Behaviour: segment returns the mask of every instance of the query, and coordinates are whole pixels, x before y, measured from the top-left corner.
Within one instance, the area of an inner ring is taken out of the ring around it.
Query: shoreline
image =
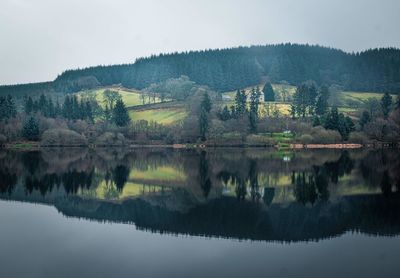
[[[196,148],[200,149],[213,148],[274,148],[278,150],[288,150],[311,149],[358,149],[365,148],[369,149],[380,148],[400,148],[400,142],[393,143],[383,142],[378,142],[365,144],[357,143],[344,143],[322,144],[315,143],[311,144],[307,143],[289,143],[284,146],[277,144],[273,145],[261,144],[207,144],[136,144],[114,145],[96,145],[92,144],[84,145],[42,145],[38,142],[28,142],[22,142],[8,143],[0,146],[0,149],[13,150],[35,150],[55,148],[87,148],[91,149],[114,148],[129,148],[133,149],[140,148],[162,148],[185,149],[191,149]]]

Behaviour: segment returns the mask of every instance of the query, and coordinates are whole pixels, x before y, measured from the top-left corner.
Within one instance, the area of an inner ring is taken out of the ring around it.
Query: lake
[[[313,150],[281,151],[265,149],[169,149],[165,148],[119,149],[45,149],[41,151],[0,151],[0,277],[257,277],[398,277],[400,270],[398,259],[400,251],[400,151],[395,149],[372,150]]]

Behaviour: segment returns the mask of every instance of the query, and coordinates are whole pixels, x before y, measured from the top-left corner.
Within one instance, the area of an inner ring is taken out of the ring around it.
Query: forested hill
[[[390,48],[374,49],[359,53],[347,53],[343,51],[326,47],[292,44],[242,47],[218,50],[195,51],[180,53],[165,54],[138,59],[132,64],[94,67],[67,71],[58,76],[54,82],[0,87],[0,94],[9,93],[17,95],[28,91],[36,92],[42,89],[65,92],[73,92],[82,89],[115,84],[121,84],[126,87],[141,89],[146,87],[150,84],[185,75],[198,84],[206,85],[215,90],[221,91],[232,90],[258,84],[263,78],[268,77],[270,81],[275,82],[286,81],[292,85],[296,85],[307,80],[313,80],[320,84],[339,85],[348,90],[365,91],[387,91],[396,93],[400,91],[400,49]]]

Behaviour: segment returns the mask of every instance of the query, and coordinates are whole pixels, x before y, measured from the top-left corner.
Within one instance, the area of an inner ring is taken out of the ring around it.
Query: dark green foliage
[[[332,107],[330,111],[331,112],[328,112],[325,119],[324,126],[326,129],[337,130],[341,135],[344,140],[347,140],[350,133],[350,132],[354,131],[355,126],[354,123],[350,117],[346,116],[345,117],[343,113],[339,113],[337,107]]]
[[[321,122],[320,117],[316,116],[314,116],[313,121],[313,127],[321,125]]]
[[[250,130],[253,134],[254,133],[257,131],[257,125],[258,117],[259,103],[261,92],[260,93],[258,86],[255,90],[255,88],[252,89],[250,96],[250,103],[249,118]]]
[[[201,107],[205,109],[205,111],[209,113],[211,111],[212,103],[211,105],[211,100],[208,93],[205,93],[201,104]]]
[[[312,115],[314,114],[316,99],[318,95],[318,90],[314,82],[304,82],[304,83],[297,87],[294,97],[294,103],[297,116],[306,117],[306,115]]]
[[[240,117],[244,115],[246,112],[246,102],[247,100],[246,95],[244,90],[237,90],[235,98],[235,115],[236,117]]]
[[[270,82],[267,82],[263,88],[262,93],[263,91],[264,97],[264,101],[272,102],[275,101],[275,93],[272,86]]]
[[[199,119],[199,126],[200,134],[202,141],[206,140],[206,135],[209,128],[209,123],[208,114],[204,108],[201,108]]]
[[[39,139],[39,127],[37,122],[35,118],[31,116],[28,119],[24,124],[22,131],[22,134],[24,138],[28,140],[35,141]]]
[[[318,115],[324,115],[327,111],[328,107],[329,91],[328,87],[324,86],[322,86],[317,97],[315,108],[315,113]]]
[[[219,117],[222,121],[226,121],[230,119],[231,119],[232,115],[231,114],[228,107],[225,105],[223,109],[222,108],[222,112],[221,110],[218,115]]]
[[[94,118],[93,114],[92,105],[90,101],[78,100],[77,96],[73,95],[74,96],[66,96],[61,110],[62,110],[62,116],[67,119],[72,120],[86,120],[90,122],[93,122]],[[58,102],[56,105],[57,108],[54,108],[55,111],[60,110]],[[57,116],[60,112],[55,112],[53,116]],[[45,116],[47,116],[46,113]]]
[[[337,107],[332,107],[330,111],[327,115],[325,120],[324,127],[327,129],[335,130],[339,130],[339,113]]]
[[[122,98],[120,94],[116,91],[107,89],[103,93],[103,100],[106,105],[112,110],[114,109],[114,105],[116,102],[118,100]]]
[[[391,107],[393,102],[392,100],[392,96],[388,93],[385,93],[381,100],[381,106],[382,112],[384,116],[385,119],[387,119],[390,111],[391,111]]]
[[[16,108],[13,99],[10,95],[9,95],[5,97],[1,96],[0,99],[0,120],[2,120],[12,118],[16,116]]]
[[[296,106],[293,102],[290,106],[290,110],[289,112],[292,119],[295,119],[297,114],[296,107]]]
[[[123,165],[119,165],[113,170],[112,177],[114,182],[117,189],[117,190],[121,192],[129,177],[129,172],[130,174],[129,168]]]
[[[34,104],[32,99],[31,96],[29,96],[25,98],[25,102],[24,109],[25,113],[28,114],[32,113],[34,109]]]
[[[360,120],[359,125],[360,123],[361,128],[363,129],[365,125],[371,121],[371,117],[369,112],[365,110],[362,114]]]
[[[115,104],[113,111],[112,117],[115,124],[120,127],[128,125],[130,122],[130,120],[128,112],[122,99],[118,99]]]
[[[131,88],[143,89],[153,84],[184,75],[197,84],[206,85],[217,91],[227,91],[250,86],[258,84],[262,77],[268,75],[272,83],[285,80],[294,85],[298,85],[307,80],[313,79],[319,84],[337,84],[347,90],[360,91],[379,91],[396,92],[400,91],[400,50],[393,48],[385,48],[369,50],[359,53],[346,53],[340,50],[316,46],[292,44],[285,44],[247,47],[166,54],[137,59],[134,64],[107,66],[100,66],[83,69],[65,71],[52,82],[7,86],[0,86],[0,95],[12,94],[14,96],[22,96],[28,93],[37,95],[43,92],[63,92],[68,93],[100,86],[119,84]]]
[[[199,125],[200,134],[202,141],[206,140],[206,135],[208,131],[209,127],[209,113],[211,109],[212,104],[209,96],[208,93],[205,93],[201,102],[200,106]]]

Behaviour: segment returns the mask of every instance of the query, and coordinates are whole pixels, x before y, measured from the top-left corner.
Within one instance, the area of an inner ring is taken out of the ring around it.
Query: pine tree
[[[212,104],[211,105],[211,100],[208,93],[206,92],[204,95],[201,105],[201,107],[203,107],[206,111],[208,114],[211,110]]]
[[[22,134],[25,139],[34,141],[38,140],[39,136],[39,127],[37,121],[31,116],[24,124],[22,131]]]
[[[7,117],[9,118],[13,118],[15,117],[17,113],[15,105],[13,99],[11,95],[8,95],[6,99],[6,103]]]
[[[44,116],[46,114],[47,100],[44,94],[41,94],[39,99],[38,106],[38,111],[41,111]]]
[[[247,99],[246,94],[244,90],[240,91],[241,90],[237,90],[235,98],[235,113],[237,117],[239,117],[243,116],[246,112],[246,103]]]
[[[325,121],[324,127],[327,129],[335,130],[339,130],[339,115],[337,107],[332,107],[330,112],[329,112]]]
[[[361,129],[363,129],[365,125],[371,121],[371,117],[368,111],[364,110],[362,114],[360,120],[359,125],[360,123]]]
[[[224,106],[224,107],[219,116],[221,117],[219,118],[223,121],[226,121],[230,119],[231,117],[231,115],[227,106]]]
[[[118,99],[115,104],[113,111],[113,120],[116,125],[120,127],[128,125],[130,121],[129,115],[124,103],[122,99]]]
[[[256,89],[253,88],[250,95],[250,106],[249,117],[250,131],[254,133],[257,129],[258,111],[259,105],[259,101],[261,93],[258,88]]]
[[[315,109],[315,113],[320,116],[326,113],[326,112],[328,108],[329,90],[326,86],[323,86],[320,91],[317,97],[316,105]]]
[[[0,96],[0,120],[12,118],[16,116],[16,108],[12,98],[9,94],[7,97]]]
[[[62,110],[59,102],[57,98],[57,100],[54,108],[55,116],[56,117],[62,115]]]
[[[199,127],[201,139],[203,141],[207,140],[206,139],[206,135],[208,131],[209,125],[208,118],[208,114],[204,107],[201,107],[201,109],[199,119]]]
[[[104,111],[103,114],[104,112],[104,117],[105,121],[110,121],[112,116],[110,110],[108,106],[108,104],[106,104],[105,107]]]
[[[321,121],[319,117],[318,116],[314,116],[313,121],[313,127],[321,125]]]
[[[386,92],[382,98],[381,101],[381,106],[382,112],[384,116],[385,119],[387,119],[390,111],[391,110],[392,102],[392,96],[388,93]]]
[[[86,119],[90,122],[94,122],[93,111],[92,106],[90,102],[91,101],[86,101],[85,108]]]
[[[31,96],[29,96],[25,98],[24,110],[26,114],[29,114],[33,112],[33,108],[34,104],[32,99]]]
[[[64,118],[68,119],[72,119],[73,117],[73,108],[72,99],[68,96],[66,96],[64,100],[63,106],[62,109],[62,113]]]
[[[270,82],[269,82],[265,84],[262,91],[264,95],[264,101],[267,102],[271,102],[275,101],[275,93],[272,86]]]
[[[200,131],[201,140],[204,141],[206,140],[206,135],[208,131],[209,127],[209,113],[211,110],[212,104],[209,96],[207,92],[204,95],[202,100],[200,104],[199,129]]]
[[[292,119],[295,119],[297,114],[296,107],[296,105],[292,103],[290,107],[290,112],[289,110]]]

